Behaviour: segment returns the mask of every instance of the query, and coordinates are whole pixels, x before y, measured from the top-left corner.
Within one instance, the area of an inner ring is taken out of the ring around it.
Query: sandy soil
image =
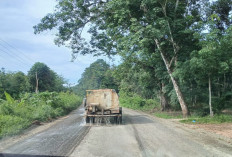
[[[222,124],[201,124],[189,125],[190,128],[199,129],[203,129],[209,132],[212,132],[217,134],[220,135],[224,136],[224,137],[232,139],[232,124],[230,123],[224,123]]]

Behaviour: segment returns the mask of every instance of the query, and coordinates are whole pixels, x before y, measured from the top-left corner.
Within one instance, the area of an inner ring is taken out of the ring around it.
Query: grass
[[[205,117],[190,117],[187,119],[181,120],[179,121],[183,123],[194,124],[214,124],[227,123],[231,123],[232,121],[232,115],[226,115],[220,114],[222,115],[214,115],[214,117],[207,116]]]
[[[69,92],[63,92],[59,93],[53,92],[44,92],[37,94],[27,93],[21,96],[19,100],[14,100],[9,94],[5,93],[6,97],[6,100],[1,100],[0,103],[0,138],[7,136],[16,134],[29,127],[34,121],[38,121],[45,122],[58,117],[63,116],[67,114],[71,111],[78,107],[82,102],[81,98],[74,94]]]
[[[169,119],[181,119],[182,117],[182,115],[173,115],[166,113],[157,112],[153,114],[155,115],[155,116],[160,118]]]
[[[232,121],[232,115],[227,115],[222,114],[218,115],[214,115],[214,117],[207,116],[203,117],[195,116],[190,116],[190,117],[186,119],[180,120],[180,122],[190,124],[214,124],[227,123],[231,123]],[[181,119],[183,118],[182,115],[174,115],[171,113],[163,113],[157,112],[159,113],[154,113],[155,116],[160,118],[169,119]]]

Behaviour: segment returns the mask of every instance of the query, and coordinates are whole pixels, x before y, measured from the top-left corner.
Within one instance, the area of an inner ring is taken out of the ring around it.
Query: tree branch
[[[179,2],[179,1],[180,0],[177,0],[176,3],[175,10],[175,14],[178,8]]]
[[[168,18],[167,15],[166,10],[166,6],[167,0],[166,1],[164,5],[163,5],[160,3],[162,6],[164,15],[167,21],[168,29],[170,35],[170,39],[172,40],[170,40],[172,44],[174,52],[175,57],[176,56],[179,50],[179,47],[174,40],[170,25],[170,24],[167,18]],[[180,0],[177,0],[176,5],[176,9],[177,9],[179,1]]]

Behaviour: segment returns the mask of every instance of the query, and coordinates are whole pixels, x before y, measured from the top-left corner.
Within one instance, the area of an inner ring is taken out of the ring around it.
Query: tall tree
[[[188,3],[187,1],[159,0],[150,1],[138,0],[135,1],[127,0],[95,1],[96,0],[83,1],[61,0],[57,6],[57,12],[48,15],[42,19],[41,23],[34,27],[36,33],[49,29],[58,28],[56,44],[64,44],[69,43],[74,53],[79,53],[84,54],[88,53],[99,52],[98,49],[107,54],[114,54],[121,51],[120,47],[123,47],[123,50],[133,50],[137,48],[143,52],[142,48],[145,48],[146,44],[152,46],[151,53],[159,53],[166,67],[166,69],[171,79],[184,115],[187,116],[188,112],[187,106],[177,80],[173,75],[179,55],[185,53],[183,50],[186,44],[184,38],[190,38],[193,33],[188,29],[195,22],[190,14],[186,19]],[[87,23],[91,23],[91,27],[89,31],[92,35],[91,43],[92,47],[85,46],[84,41],[81,36],[81,33],[84,27]]]
[[[43,63],[38,62],[36,63],[35,63],[29,71],[28,73],[28,77],[31,87],[32,90],[35,91],[36,85],[36,76],[37,74],[38,82],[38,87],[39,91],[53,91],[53,89],[55,85],[55,80],[56,78],[54,72],[52,72],[48,66]]]
[[[90,89],[110,88],[115,88],[116,86],[112,77],[108,75],[111,75],[109,71],[110,70],[110,66],[102,59],[99,59],[93,63],[87,68],[85,70],[83,74],[82,75],[81,79],[79,79],[78,84],[75,88],[74,86],[74,91],[79,94],[83,95],[85,94],[85,90]]]
[[[214,2],[213,2],[209,10],[209,14],[208,16],[215,15],[219,18],[217,19],[212,18],[214,17],[216,16],[214,16],[211,18],[214,20],[215,20],[215,24],[217,28],[218,29],[223,32],[225,32],[227,29],[232,23],[231,17],[232,5],[232,1],[230,0],[218,0]]]

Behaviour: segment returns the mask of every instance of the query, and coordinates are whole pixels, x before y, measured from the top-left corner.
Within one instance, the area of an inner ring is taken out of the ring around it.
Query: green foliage
[[[63,84],[65,83],[64,79],[53,71],[46,65],[44,63],[36,62],[31,68],[28,73],[28,78],[30,85],[31,91],[35,91],[36,81],[36,74],[37,72],[38,84],[38,90],[42,92],[47,91],[59,91],[57,92],[64,90]]]
[[[14,103],[14,99],[10,96],[11,95],[6,92],[4,92],[7,102],[10,104]]]
[[[16,116],[6,115],[0,115],[0,138],[4,136],[11,135],[21,132],[21,131],[29,126],[30,126],[31,123],[26,119],[21,118]]]
[[[73,93],[67,92],[62,92],[58,93],[54,92],[42,92],[38,94],[25,93],[21,95],[20,99],[17,101],[4,101],[0,102],[0,119],[0,130],[1,130],[0,134],[0,138],[6,135],[10,135],[14,134],[31,125],[33,121],[37,120],[40,121],[47,121],[57,117],[65,115],[80,105],[82,101],[82,99]],[[12,122],[7,122],[4,120],[12,120]],[[7,97],[10,97],[10,94],[6,94]]]
[[[179,121],[184,123],[199,124],[214,124],[227,123],[231,123],[232,121],[232,116],[230,115],[224,115],[220,114],[222,115],[216,115],[213,117],[208,116],[204,117],[191,117],[187,119]],[[195,121],[194,123],[192,122]]]
[[[184,1],[177,1],[145,0],[112,0],[104,2],[92,0],[86,1],[78,1],[74,4],[72,0],[60,0],[57,4],[55,12],[44,17],[38,25],[34,26],[35,33],[39,33],[47,30],[58,29],[55,41],[56,45],[68,45],[73,51],[74,59],[76,54],[112,55],[118,54],[122,57],[122,62],[117,68],[113,69],[95,64],[99,69],[92,66],[86,70],[79,82],[75,90],[83,94],[86,89],[108,88],[117,86],[120,93],[127,93],[127,95],[120,98],[123,104],[132,108],[142,108],[146,103],[146,99],[156,99],[164,96],[173,109],[181,110],[177,96],[172,83],[174,79],[184,98],[182,99],[192,111],[202,116],[209,113],[207,104],[209,99],[208,88],[208,83],[211,82],[212,90],[212,101],[213,111],[218,113],[223,109],[231,105],[232,97],[227,95],[232,91],[232,58],[231,54],[232,46],[232,33],[231,18],[232,4],[230,0],[221,0],[213,1],[205,0],[198,1],[194,0]],[[86,24],[90,26],[88,31],[91,36],[91,40],[89,44],[82,38],[81,33]],[[125,99],[131,100],[131,103]]]
[[[155,116],[160,118],[169,119],[179,119],[184,117],[181,115],[171,115],[167,113],[155,112],[157,113],[154,113]]]
[[[58,92],[66,90],[64,86],[62,85],[66,83],[66,82],[62,76],[60,76],[44,64],[42,63],[35,63],[35,64],[30,70],[28,73],[28,76],[26,75],[22,72],[5,72],[5,69],[1,69],[0,72],[0,98],[3,99],[5,98],[4,92],[5,92],[9,93],[12,97],[17,99],[21,96],[19,95],[30,91],[34,92],[36,80],[35,79],[36,70],[38,74],[39,84],[39,90],[42,91],[54,91]]]
[[[0,98],[5,98],[4,92],[5,92],[9,93],[12,97],[17,98],[18,98],[20,93],[23,93],[28,92],[29,88],[29,85],[27,77],[24,73],[20,72],[13,72],[15,73],[9,72],[5,72],[5,69],[1,69],[0,72]]]
[[[117,86],[112,75],[112,70],[111,70],[109,65],[102,59],[99,59],[93,63],[87,68],[85,70],[78,82],[78,85],[73,88],[74,92],[75,92],[79,95],[85,96],[85,91],[89,89],[97,89],[106,88],[113,89],[117,90]]]
[[[160,107],[158,102],[156,100],[152,99],[145,99],[137,95],[132,96],[128,96],[127,94],[119,92],[121,93],[119,93],[120,97],[119,96],[120,105],[123,107],[125,107],[137,110],[148,111],[149,111],[155,108],[159,108]]]
[[[50,68],[46,65],[42,63],[38,62],[36,63],[35,63],[29,71],[28,74],[28,76],[32,91],[35,91],[36,81],[36,74],[37,72],[37,77],[39,81],[38,80],[39,87],[39,91],[43,92],[44,91],[49,90],[47,91],[51,91],[53,86],[54,86],[55,79],[54,75],[50,70]]]

